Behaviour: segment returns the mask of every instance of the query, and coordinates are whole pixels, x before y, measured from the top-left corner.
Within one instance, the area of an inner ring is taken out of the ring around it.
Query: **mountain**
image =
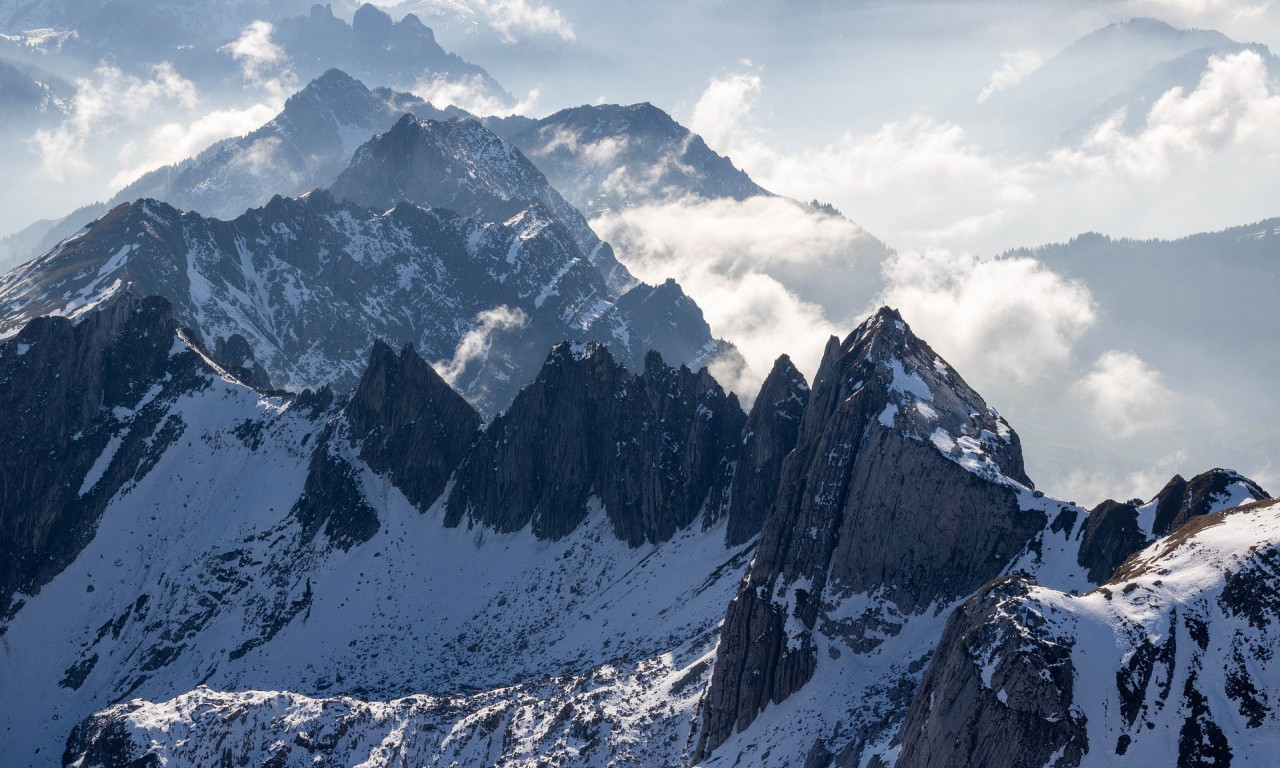
[[[0,440],[15,469],[0,476],[5,555],[4,684],[42,691],[34,707],[0,707],[8,757],[22,760],[63,747],[68,725],[93,711],[142,696],[160,700],[192,690],[196,681],[230,690],[277,689],[324,697],[458,696],[454,706],[427,705],[420,715],[487,718],[496,691],[515,685],[527,695],[546,693],[552,677],[579,675],[587,688],[629,667],[646,682],[665,675],[693,708],[716,622],[751,550],[727,543],[721,508],[702,504],[703,489],[726,486],[748,416],[704,373],[668,367],[651,353],[641,375],[629,374],[601,346],[560,344],[510,411],[488,426],[413,350],[374,344],[361,380],[349,397],[325,389],[293,395],[254,390],[239,372],[216,364],[163,298],[121,295],[73,320],[37,318],[0,346],[0,389],[8,415]],[[522,499],[533,503],[540,489],[565,493],[550,511],[581,514],[553,529],[527,525],[494,526],[472,501],[502,490],[493,477],[470,470],[491,463],[496,450],[512,457]],[[660,492],[640,504],[605,472],[574,475],[555,456],[602,456],[601,443],[638,446],[617,459],[636,487]],[[113,737],[99,741],[88,723],[67,747],[85,743],[94,764],[129,746]],[[602,728],[591,709],[560,714],[577,741]],[[677,498],[692,515],[664,524],[652,515]],[[519,463],[552,467],[553,474],[528,474]],[[410,647],[432,647],[431,654],[404,653]]]
[[[1134,512],[1140,536],[1099,586],[1082,563],[1114,513],[1065,505],[1031,490],[1015,432],[888,308],[830,346],[812,388],[781,358],[748,416],[704,373],[668,367],[654,354],[633,374],[597,344],[559,344],[506,413],[487,424],[413,351],[375,343],[354,393],[269,393],[243,383],[248,371],[220,367],[162,299],[119,296],[78,318],[37,318],[0,346],[0,391],[13,418],[0,427],[0,446],[26,446],[20,473],[0,476],[4,528],[30,547],[3,620],[5,685],[33,693],[21,706],[0,707],[0,724],[15,760],[63,749],[64,765],[186,764],[377,765],[433,762],[535,764],[963,765],[979,754],[1002,766],[1132,751],[1160,765],[1250,750],[1269,731],[1271,554],[1280,546],[1275,508],[1253,482],[1225,470],[1173,482]],[[734,488],[773,498],[750,544],[733,543]]]
[[[1221,765],[1270,762],[1271,703],[1280,693],[1271,663],[1278,646],[1270,625],[1277,620],[1274,584],[1277,566],[1278,502],[1267,500],[1196,518],[1163,540],[1130,557],[1108,582],[1082,595],[1071,595],[1015,577],[990,585],[953,614],[899,734],[898,766],[985,764],[989,766],[1116,764]]]
[[[611,290],[620,294],[635,285],[635,280],[616,259],[610,246],[600,241],[577,209],[567,203],[535,166],[520,151],[473,120],[455,119],[442,122],[405,115],[389,130],[364,144],[352,157],[350,165],[326,187],[337,198],[384,210],[405,199],[426,206],[451,208],[485,222],[505,222],[517,216],[532,203],[566,228],[579,248],[600,269]]]
[[[3,108],[0,112],[0,134],[29,135],[33,129],[53,124],[68,113],[70,98],[74,89],[66,82],[52,73],[0,58],[0,104]]]
[[[546,174],[551,184],[571,202],[589,216],[601,211],[689,196],[711,199],[727,198],[741,200],[755,195],[770,195],[724,157],[709,149],[701,138],[676,122],[664,111],[648,103],[629,105],[589,105],[563,110],[540,120],[487,125],[520,149]]]
[[[311,78],[335,66],[367,81],[407,90],[437,78],[464,83],[476,91],[476,95],[506,104],[514,103],[512,96],[481,67],[465,61],[455,54],[446,52],[436,41],[433,31],[411,13],[396,21],[382,9],[367,3],[356,8],[349,23],[336,17],[330,4],[312,6],[308,14],[283,18],[276,24],[275,41],[285,52],[300,77]]]
[[[1000,137],[1044,148],[1076,143],[1097,124],[1124,108],[1127,127],[1140,127],[1153,104],[1161,95],[1178,86],[1188,93],[1196,88],[1211,58],[1251,51],[1262,56],[1272,72],[1280,72],[1280,64],[1264,46],[1241,44],[1214,30],[1179,29],[1156,19],[1138,18],[1097,29],[1072,43],[1013,86],[990,96],[975,114],[979,120],[1002,123]]]
[[[40,255],[114,207],[145,197],[165,201],[181,209],[198,211],[212,217],[229,218],[264,204],[276,195],[297,196],[335,177],[347,166],[354,151],[373,136],[387,130],[406,112],[442,119],[467,115],[459,110],[438,110],[414,96],[384,88],[369,90],[364,84],[338,69],[330,69],[288,99],[279,115],[246,136],[219,142],[195,157],[148,173],[123,188],[108,201],[84,207],[57,221],[39,222],[6,240],[15,263]]]
[[[172,297],[177,317],[210,343],[240,334],[273,381],[296,389],[330,384],[341,390],[355,386],[362,368],[361,356],[377,339],[413,344],[431,360],[452,361],[456,385],[488,413],[504,408],[522,384],[532,378],[550,345],[565,337],[609,342],[621,359],[640,371],[647,349],[693,351],[707,361],[728,348],[712,339],[700,312],[687,313],[675,332],[613,295],[600,272],[577,247],[568,230],[537,207],[528,208],[505,224],[485,224],[445,209],[427,209],[404,203],[382,212],[336,201],[325,191],[300,199],[278,198],[231,221],[211,219],[147,199],[119,207],[49,253],[0,278],[1,333],[11,335],[30,318],[53,313],[75,318],[119,293]],[[669,306],[688,301],[674,284],[667,294]],[[485,329],[484,318],[499,315],[509,318],[504,326]],[[655,290],[641,283],[631,290],[644,294]]]

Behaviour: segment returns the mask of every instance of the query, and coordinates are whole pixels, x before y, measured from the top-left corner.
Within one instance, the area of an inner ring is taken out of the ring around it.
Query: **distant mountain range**
[[[983,129],[995,131],[993,145],[1040,150],[1077,144],[1092,128],[1123,110],[1125,130],[1140,129],[1152,105],[1175,86],[1187,94],[1197,87],[1211,58],[1251,51],[1261,56],[1272,77],[1280,75],[1280,62],[1265,45],[1237,42],[1215,30],[1179,29],[1157,19],[1139,18],[1107,26],[1084,36],[1043,63],[1015,85],[990,96],[973,115]]]
[[[12,335],[31,317],[53,314],[75,317],[121,293],[170,297],[177,317],[212,348],[238,335],[272,380],[295,389],[329,384],[343,391],[357,383],[365,353],[376,340],[414,345],[432,361],[450,361],[459,353],[456,385],[488,415],[505,407],[522,385],[531,379],[550,345],[565,338],[607,342],[633,370],[641,370],[645,353],[654,348],[674,362],[702,366],[733,350],[713,338],[699,308],[673,283],[655,287],[637,283],[521,153],[472,120],[438,123],[407,116],[357,151],[351,164],[330,186],[300,199],[275,199],[230,221],[209,218],[149,199],[121,205],[45,255],[0,278],[1,334]],[[511,326],[481,338],[471,335],[493,311],[509,316]]]

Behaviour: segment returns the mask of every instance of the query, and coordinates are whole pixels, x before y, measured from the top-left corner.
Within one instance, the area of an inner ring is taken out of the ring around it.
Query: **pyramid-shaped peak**
[[[876,411],[875,422],[935,447],[971,471],[992,480],[1031,487],[1024,470],[1019,441],[1009,424],[940,356],[926,342],[914,334],[898,310],[882,306],[841,342],[831,337],[813,385],[815,406],[806,413],[802,434],[817,435],[830,415],[841,408],[854,406]]]

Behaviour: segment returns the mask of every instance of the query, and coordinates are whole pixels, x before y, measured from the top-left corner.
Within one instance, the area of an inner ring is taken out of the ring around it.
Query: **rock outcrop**
[[[367,367],[345,410],[351,436],[361,442],[359,456],[373,471],[387,475],[412,504],[425,511],[439,496],[482,423],[479,414],[455,391],[408,345],[398,356],[393,349],[380,341],[375,343]]]
[[[1048,621],[1019,602],[1033,589],[1024,579],[1010,578],[997,582],[953,612],[929,667],[917,691],[900,731],[906,738],[895,765],[905,768],[968,768],[972,766],[1075,766],[1089,749],[1086,719],[1073,706],[1075,671],[1071,655],[1072,639],[1052,634]]]
[[[744,543],[760,533],[765,517],[777,494],[784,460],[795,446],[802,417],[810,395],[808,384],[787,355],[783,355],[776,360],[755,401],[747,420],[733,480],[725,542],[732,546]]]
[[[1279,566],[1280,509],[1272,499],[1192,517],[1171,533],[1131,556],[1106,584],[1083,595],[1070,595],[1013,578],[994,582],[954,612],[897,736],[899,768],[1080,766],[1086,754],[1091,763],[1107,764],[1127,755],[1145,764],[1199,766],[1271,761],[1263,734],[1277,723],[1272,704],[1280,695],[1272,660],[1280,646],[1271,628],[1280,618],[1275,582]]]
[[[838,606],[851,595],[875,593],[881,606],[907,615],[934,603],[964,597],[1001,572],[1046,525],[1045,514],[1021,510],[1017,492],[1029,489],[1018,439],[1006,423],[890,309],[884,307],[843,341],[830,339],[800,426],[797,446],[784,463],[777,501],[765,523],[751,568],[726,613],[711,686],[705,702],[698,754],[703,758],[732,734],[747,727],[770,702],[781,702],[807,683],[817,666],[814,632],[837,637],[854,653],[874,649],[893,628],[869,631],[867,622],[839,618]]]
[[[670,368],[657,353],[648,353],[642,374],[630,374],[602,345],[563,343],[553,348],[536,380],[522,391],[508,411],[491,421],[457,472],[455,484],[447,503],[446,525],[457,526],[465,521],[512,532],[530,526],[537,537],[555,539],[565,536],[587,518],[592,498],[601,503],[618,537],[632,546],[665,541],[704,512],[718,519],[727,501],[731,469],[746,418],[734,394],[726,394],[704,368],[695,374],[686,367]]]
[[[5,458],[5,470],[0,473],[0,617],[10,606],[15,590],[36,590],[65,567],[94,535],[94,526],[106,503],[126,482],[147,471],[148,465],[182,430],[179,422],[160,423],[162,412],[147,405],[190,384],[182,374],[192,361],[171,356],[176,325],[170,303],[160,298],[139,299],[123,293],[76,323],[61,317],[34,318],[0,348],[0,452]]]
[[[1095,584],[1105,583],[1126,559],[1158,538],[1167,535],[1193,519],[1252,501],[1271,498],[1258,484],[1234,471],[1217,468],[1197,475],[1188,481],[1179,476],[1172,478],[1156,496],[1144,504],[1138,499],[1123,503],[1109,499],[1090,511],[1083,530],[1077,559],[1079,564],[1087,569],[1088,578]]]

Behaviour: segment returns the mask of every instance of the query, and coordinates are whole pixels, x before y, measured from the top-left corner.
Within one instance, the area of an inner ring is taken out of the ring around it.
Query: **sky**
[[[1058,109],[1114,85],[1087,75],[1089,57],[1067,61],[1069,88],[1043,84],[1064,50],[1092,31],[1138,17],[1154,17],[1181,29],[1217,30],[1238,42],[1280,47],[1280,6],[1252,0],[841,1],[786,0],[411,0],[379,3],[396,16],[415,11],[445,47],[486,68],[514,97],[505,105],[460,83],[419,82],[420,94],[478,111],[542,115],[577,104],[651,102],[664,109],[774,193],[834,205],[846,219],[811,215],[782,200],[715,201],[669,200],[598,215],[591,223],[638,276],[653,283],[674,276],[702,306],[714,332],[740,346],[751,369],[727,385],[749,394],[776,355],[786,351],[811,376],[828,335],[842,336],[879,303],[891,304],[1020,430],[1031,476],[1047,491],[1085,503],[1153,494],[1170,475],[1228,465],[1280,486],[1279,440],[1262,427],[1280,414],[1269,386],[1280,366],[1188,353],[1178,338],[1151,339],[1126,332],[1125,309],[1091,278],[1010,249],[1062,242],[1090,230],[1117,237],[1174,238],[1280,216],[1280,85],[1266,49],[1236,49],[1212,56],[1149,92],[1120,94],[1104,108],[1073,112]],[[253,23],[217,51],[239,76],[235,87],[215,93],[164,61],[133,71],[107,59],[77,74],[72,117],[22,145],[34,164],[23,188],[10,190],[0,231],[107,196],[133,176],[264,123],[299,84],[272,38],[270,24]],[[1186,360],[1203,358],[1239,385],[1196,374]],[[1145,49],[1134,44],[1100,57],[1121,66]],[[1153,276],[1133,290],[1192,291]],[[1243,279],[1277,282],[1273,269]]]

